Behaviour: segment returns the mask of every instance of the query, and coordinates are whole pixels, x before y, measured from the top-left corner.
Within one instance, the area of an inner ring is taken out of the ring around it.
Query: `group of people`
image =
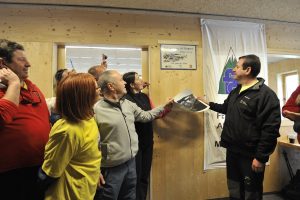
[[[151,164],[153,144],[153,133],[151,121],[162,116],[165,110],[170,110],[173,101],[169,101],[163,106],[153,107],[147,95],[140,93],[145,84],[134,71],[124,75],[125,82],[122,75],[114,70],[106,70],[107,66],[106,62],[90,68],[89,73],[77,73],[66,69],[58,70],[55,76],[56,82],[56,97],[45,100],[44,94],[28,78],[28,70],[30,66],[23,46],[15,42],[2,39],[0,43],[0,83],[0,161],[0,186],[1,196],[10,199],[27,200],[50,199],[82,199],[86,200],[91,199],[99,200],[108,199],[146,199]],[[138,151],[140,156],[137,165],[135,159]]]
[[[55,78],[57,82],[56,89],[56,97],[46,100],[40,89],[28,79],[28,68],[31,67],[24,50],[23,46],[15,42],[1,39],[0,44],[0,140],[0,186],[1,196],[11,200],[66,199],[125,200],[146,199],[153,149],[153,130],[151,122],[155,119],[162,117],[170,111],[173,101],[169,99],[164,106],[155,107],[147,95],[141,92],[146,85],[135,72],[128,72],[122,76],[118,71],[106,69],[108,65],[93,66],[88,73],[78,73],[64,69],[57,72]],[[263,79],[257,77],[260,72],[261,65],[258,57],[254,55],[247,55],[239,58],[237,64],[233,69],[233,77],[239,84],[229,95],[222,105],[208,101],[211,110],[227,115],[221,136],[221,145],[227,149],[226,159],[227,169],[227,181],[230,199],[262,199],[265,165],[276,146],[281,121],[279,101],[276,94],[265,84]],[[299,121],[299,114],[300,95],[295,93],[284,108],[283,115],[295,121]],[[290,111],[289,106],[295,109]]]

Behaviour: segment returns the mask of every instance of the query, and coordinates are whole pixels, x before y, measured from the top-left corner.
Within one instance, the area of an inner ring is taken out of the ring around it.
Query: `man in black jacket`
[[[239,85],[235,89],[231,91],[224,103],[220,104],[209,102],[211,110],[221,113],[226,114],[223,130],[221,136],[221,146],[227,149],[226,157],[227,173],[227,182],[229,191],[230,199],[236,200],[240,199],[253,200],[261,200],[262,198],[264,173],[265,169],[265,164],[274,150],[279,136],[279,129],[281,121],[279,100],[276,95],[269,87],[264,84],[264,80],[256,77],[260,71],[261,66],[259,58],[255,55],[247,55],[239,58],[237,65],[233,69],[233,78],[238,81]]]

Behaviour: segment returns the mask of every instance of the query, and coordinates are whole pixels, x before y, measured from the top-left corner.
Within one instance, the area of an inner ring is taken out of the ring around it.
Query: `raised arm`
[[[0,89],[0,125],[8,124],[13,120],[14,116],[17,112],[18,104],[19,106],[20,85],[20,81],[17,75],[9,69],[4,68],[0,68],[0,78],[1,82]]]
[[[20,86],[20,81],[18,77],[14,72],[7,68],[1,68],[0,71],[0,82],[2,85],[0,86],[4,88],[7,87],[6,91],[4,95],[1,99],[5,99],[15,104],[15,105],[19,105]]]

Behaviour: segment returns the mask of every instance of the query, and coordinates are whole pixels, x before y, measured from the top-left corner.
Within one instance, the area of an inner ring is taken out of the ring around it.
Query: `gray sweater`
[[[101,100],[96,103],[94,107],[95,116],[100,133],[100,144],[99,144],[102,154],[102,158],[101,167],[112,167],[117,166],[135,157],[138,150],[138,137],[136,132],[134,123],[135,121],[144,122],[148,122],[153,120],[157,117],[163,112],[164,108],[161,106],[155,108],[150,111],[144,111],[135,104],[131,102],[126,99],[121,99],[118,107],[117,104],[111,103],[106,100]]]

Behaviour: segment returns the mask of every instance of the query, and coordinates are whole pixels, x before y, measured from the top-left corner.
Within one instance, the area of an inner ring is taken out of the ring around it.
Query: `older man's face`
[[[13,72],[17,74],[21,81],[22,81],[28,78],[28,68],[31,67],[31,66],[25,55],[25,52],[21,50],[17,50],[13,53],[12,62],[10,63],[6,63],[6,64]]]
[[[121,97],[125,94],[127,93],[125,86],[125,82],[126,83],[123,79],[121,74],[120,73],[116,71],[113,76],[114,76],[114,81],[113,86],[115,90],[117,95]]]

